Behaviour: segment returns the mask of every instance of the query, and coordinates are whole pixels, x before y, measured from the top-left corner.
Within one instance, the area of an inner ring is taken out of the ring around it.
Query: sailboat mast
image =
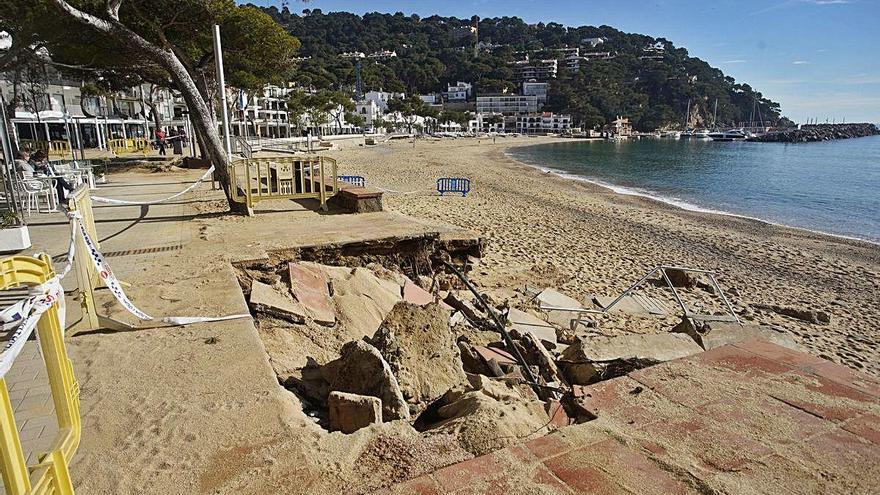
[[[713,120],[713,125],[712,123],[713,130],[717,130],[717,108],[718,100],[716,97],[714,105]]]
[[[689,127],[690,113],[690,100],[689,98],[687,105],[686,115],[685,120],[685,129],[683,130],[687,131]]]

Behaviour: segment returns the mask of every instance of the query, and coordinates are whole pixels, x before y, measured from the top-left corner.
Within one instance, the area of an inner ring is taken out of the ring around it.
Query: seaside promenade
[[[876,459],[880,457],[880,380],[809,355],[755,342],[722,348],[578,390],[582,405],[598,419],[441,469],[388,489],[390,493],[696,493],[715,491],[770,493],[783,484],[798,493],[870,493],[880,479]],[[68,348],[81,391],[82,441],[71,468],[77,493],[319,493],[366,493],[360,456],[386,423],[348,435],[323,431],[303,412],[304,404],[280,385],[252,318],[182,326],[136,321],[105,290],[97,292],[102,313],[135,326],[129,331],[93,330],[67,336]],[[302,247],[439,233],[453,234],[458,230],[443,221],[418,219],[391,212],[360,214],[318,211],[312,202],[271,201],[252,218],[225,215],[222,194],[206,185],[169,203],[146,206],[95,206],[94,211],[101,248],[133,303],[152,316],[221,316],[249,312],[233,262],[268,259],[283,251]],[[199,170],[178,172],[113,174],[98,190],[102,196],[139,201],[162,198],[179,191],[202,174]],[[30,226],[34,249],[58,257],[66,252],[69,226],[63,214],[36,217]],[[67,301],[68,324],[80,318],[75,300]],[[413,453],[388,453],[389,466],[406,461]],[[24,402],[42,386],[36,382],[22,386]],[[30,403],[31,413],[49,417],[50,409]],[[40,445],[27,443],[28,455]],[[15,365],[32,366],[33,359]]]

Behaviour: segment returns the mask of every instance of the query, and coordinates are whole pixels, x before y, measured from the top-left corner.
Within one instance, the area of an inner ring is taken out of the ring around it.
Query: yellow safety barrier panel
[[[19,144],[21,149],[32,151],[36,151],[40,150],[47,151],[49,150],[49,142],[47,141],[41,140],[21,139]]]
[[[38,453],[36,465],[26,465],[5,379],[0,377],[0,454],[3,481],[7,495],[40,494],[74,494],[69,472],[69,464],[79,445],[81,430],[79,387],[74,377],[72,363],[68,357],[64,343],[64,329],[60,326],[57,301],[39,319],[36,330],[40,347],[45,364],[58,423],[58,433],[47,451]],[[49,257],[41,254],[40,258],[21,256],[8,257],[0,259],[0,289],[23,286],[36,286],[44,284],[55,276]]]
[[[127,139],[113,139],[107,140],[108,149],[113,153],[118,155],[128,153],[141,153],[145,155],[150,151],[151,147],[150,141],[144,138],[129,138]]]
[[[253,158],[233,161],[230,167],[230,189],[234,200],[246,203],[249,210],[259,201],[275,199],[317,199],[326,211],[326,201],[338,192],[337,163],[333,158],[319,156],[311,157],[287,157]]]
[[[67,141],[53,140],[48,143],[48,152],[49,156],[59,156],[63,157],[71,154],[70,146]]]
[[[106,316],[99,314],[98,306],[95,299],[95,290],[103,286],[100,276],[88,256],[84,255],[88,249],[82,236],[76,234],[75,243],[75,252],[83,254],[74,257],[72,270],[77,279],[77,297],[79,301],[81,310],[81,319],[68,326],[67,330],[71,335],[84,330],[93,330],[99,328],[121,330],[131,329],[131,326]],[[67,196],[68,210],[71,214],[79,214],[79,222],[83,226],[96,247],[100,248],[99,239],[96,230],[89,188],[87,184],[83,184]],[[120,281],[123,286],[128,284]]]

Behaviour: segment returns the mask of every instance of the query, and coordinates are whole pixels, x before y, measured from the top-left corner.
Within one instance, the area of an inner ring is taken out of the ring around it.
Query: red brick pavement
[[[762,341],[755,340],[717,348],[698,355],[634,372],[629,375],[576,390],[580,408],[597,419],[474,459],[456,464],[384,490],[382,494],[578,494],[671,494],[703,493],[709,490],[738,493],[777,493],[782,485],[791,493],[878,493],[880,485],[880,380],[824,360]]]

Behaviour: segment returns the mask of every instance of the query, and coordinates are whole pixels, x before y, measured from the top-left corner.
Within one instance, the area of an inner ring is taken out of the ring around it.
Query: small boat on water
[[[715,131],[708,134],[708,135],[713,141],[717,141],[726,142],[744,140],[748,137],[746,132],[741,129],[731,129],[724,131]]]

